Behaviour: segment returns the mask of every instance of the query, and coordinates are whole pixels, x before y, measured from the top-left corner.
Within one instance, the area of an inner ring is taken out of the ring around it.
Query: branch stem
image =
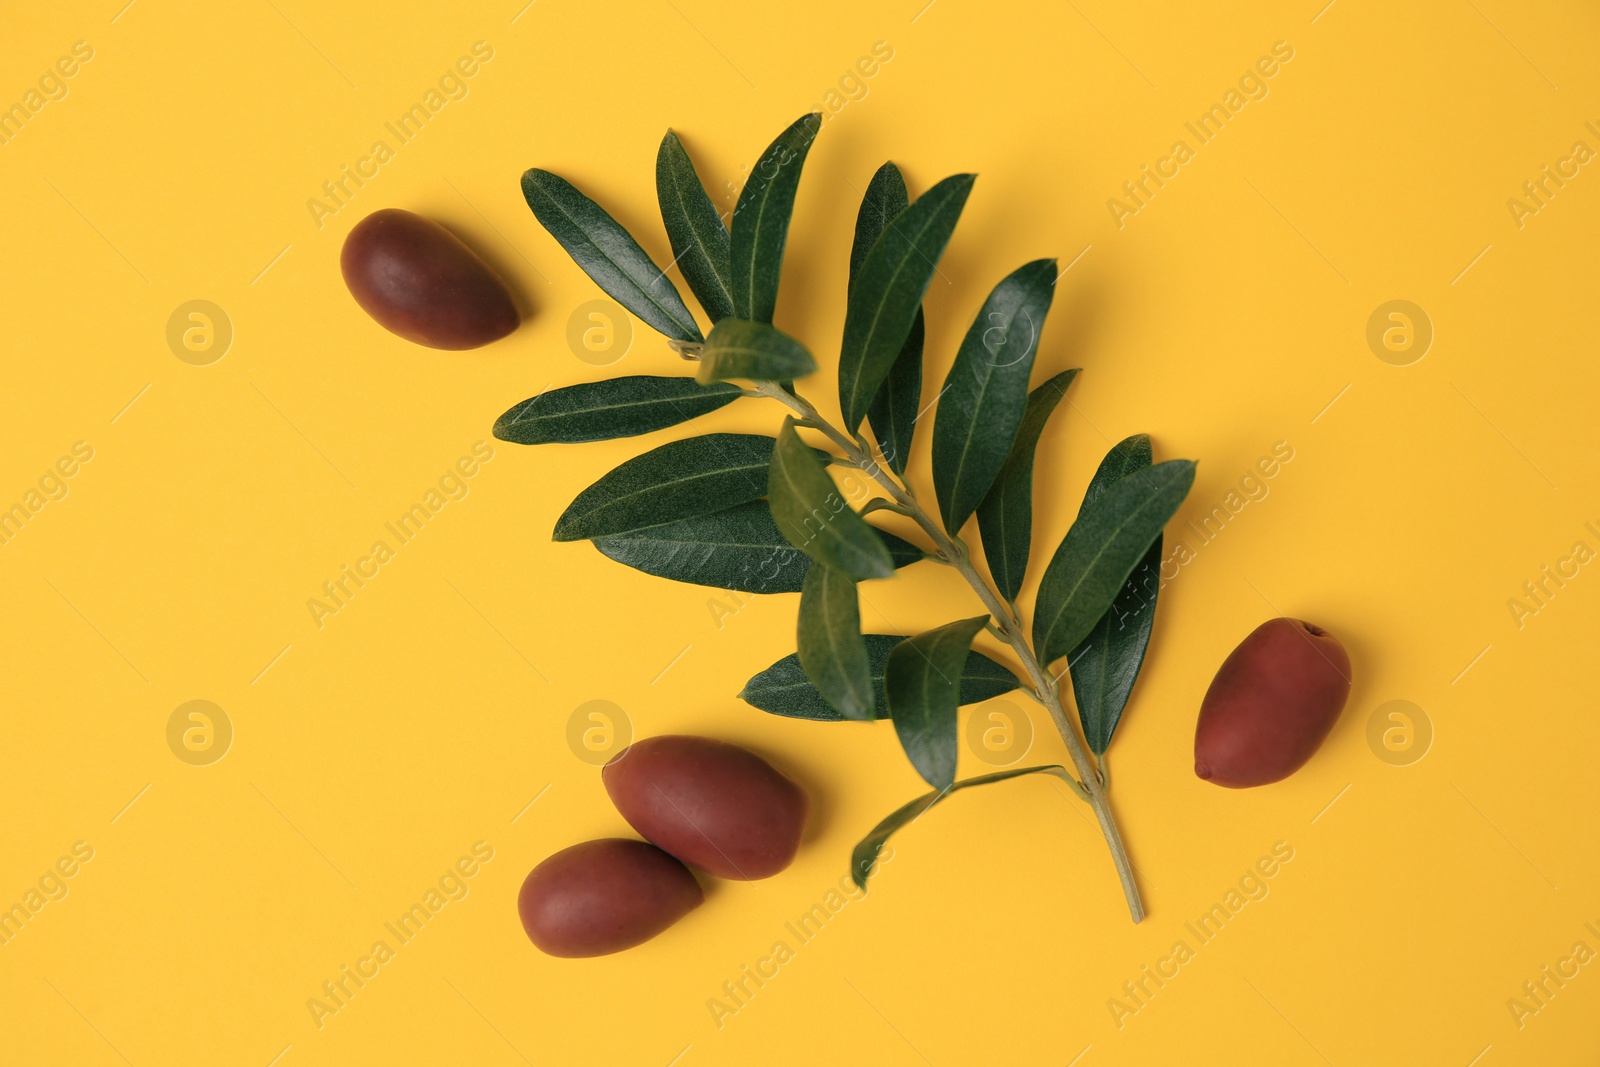
[[[1110,807],[1105,781],[1064,709],[1058,684],[1045,670],[1027,641],[1019,612],[995,591],[974,566],[962,541],[946,532],[938,521],[919,505],[913,495],[872,457],[859,438],[851,436],[829,423],[812,404],[775,382],[757,382],[755,394],[779,401],[798,414],[803,425],[821,432],[845,455],[847,462],[875,480],[898,506],[894,509],[914,520],[929,537],[942,557],[960,572],[997,624],[994,631],[1011,646],[1027,673],[1032,697],[1049,712],[1077,773],[1078,780],[1105,837],[1134,923],[1141,922],[1145,913],[1132,865]]]

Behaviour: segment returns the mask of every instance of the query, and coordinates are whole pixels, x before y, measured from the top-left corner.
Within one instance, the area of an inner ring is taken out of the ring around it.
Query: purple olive
[[[539,949],[552,956],[572,958],[605,955],[636,946],[662,932],[702,903],[703,893],[693,874],[674,858],[646,842],[616,838],[588,841],[557,852],[538,865],[525,879],[518,896],[518,910],[525,932]]]
[[[768,877],[788,867],[799,848],[810,804],[804,790],[760,757],[736,745],[714,739],[683,735],[662,735],[637,742],[612,759],[602,770],[603,783],[621,815],[644,837],[692,867],[723,878],[746,880]]]
[[[1260,625],[1230,654],[1217,673],[1202,703],[1195,738],[1195,773],[1201,778],[1226,787],[1243,788],[1277,782],[1303,767],[1330,733],[1347,699],[1351,684],[1351,661],[1339,641],[1319,626],[1289,618],[1277,618]]]
[[[520,315],[505,283],[480,257],[443,226],[417,214],[398,209],[382,209],[361,220],[347,236],[341,254],[341,268],[345,282],[358,304],[383,327],[412,342],[439,349],[459,350],[479,347],[509,335],[520,325]]]

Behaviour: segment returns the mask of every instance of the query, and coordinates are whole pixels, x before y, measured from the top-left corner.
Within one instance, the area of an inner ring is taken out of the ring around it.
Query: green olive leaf
[[[555,541],[569,541],[621,535],[678,520],[711,513],[764,497],[774,438],[756,434],[716,433],[668,443],[623,463],[579,494],[557,521],[553,535]]]
[[[809,679],[797,653],[785,657],[750,679],[738,696],[753,706],[771,714],[817,721],[842,721],[843,717],[822,695]],[[963,706],[987,700],[1018,688],[1020,682],[1008,668],[979,651],[972,650],[964,664],[961,676],[959,700]],[[872,718],[887,719],[889,714],[884,688],[884,678],[890,651],[906,638],[898,635],[864,634],[864,638],[874,696]]]
[[[877,532],[849,506],[813,450],[800,441],[792,418],[786,420],[773,452],[769,473],[769,499],[773,518],[790,544],[857,581],[892,575],[894,565]]]
[[[1185,460],[1172,460],[1139,470],[1113,483],[1083,508],[1053,556],[1040,583],[1033,628],[1034,649],[1045,665],[1079,646],[1110,607],[1127,580],[1186,496],[1195,476],[1195,463]]]
[[[688,342],[702,341],[702,332],[673,284],[634,239],[612,216],[568,181],[548,171],[535,168],[522,174],[521,189],[536,218],[601,289],[666,337]]]
[[[933,478],[946,530],[955,535],[986,496],[1010,454],[1027,403],[1028,384],[1041,333],[1053,297],[1056,261],[1044,259],[1030,262],[1003,279],[991,292],[960,346],[939,398],[932,442]]]
[[[741,318],[770,323],[775,310],[784,251],[797,189],[805,159],[821,127],[821,113],[810,113],[793,122],[762,154],[739,196],[732,219],[730,249],[733,314]]]
[[[1154,620],[1163,542],[1159,535],[1091,632],[1068,656],[1075,701],[1088,745],[1097,756],[1105,753],[1130,697],[1136,679],[1143,664]],[[1119,480],[1152,464],[1153,454],[1149,436],[1141,434],[1128,438],[1108,452],[1089,485],[1084,502],[1086,507]]]
[[[734,378],[761,381],[778,381],[807,375],[816,369],[814,359],[803,344],[767,323],[736,318],[725,318],[714,326],[702,350],[698,378],[703,383]]]
[[[874,718],[874,694],[866,645],[861,633],[857,585],[844,573],[820,563],[814,563],[806,575],[801,590],[797,631],[797,655],[809,680],[830,706],[846,719],[867,720]]]
[[[885,679],[885,690],[891,717],[903,749],[917,771],[934,789],[947,789],[955,780],[957,757],[957,715],[960,681],[973,638],[990,619],[987,615],[950,623],[907,639],[889,653]]]
[[[851,877],[858,888],[866,889],[868,879],[875,871],[878,857],[884,845],[893,833],[914,821],[928,810],[955,792],[972,787],[1038,773],[1049,774],[1070,783],[1074,781],[1069,771],[1061,765],[1042,765],[1001,771],[953,783],[946,788],[926,794],[904,805],[885,818],[864,838],[853,849],[850,868]]]
[[[861,265],[849,294],[839,368],[839,392],[845,432],[856,431],[894,362],[902,352],[927,289],[973,185],[976,175],[958,174],[942,180],[898,215],[876,240]]]
[[[896,474],[904,474],[920,406],[925,325],[922,311],[919,306],[910,333],[868,408],[867,419],[887,463]],[[849,282],[851,287],[872,246],[894,219],[909,206],[909,197],[902,174],[893,162],[885,162],[875,174],[869,184],[858,213],[850,259]]]
[[[903,475],[909,458],[916,422],[921,412],[922,377],[925,336],[924,314],[919,308],[900,354],[895,360],[868,409],[867,419],[886,461],[895,473]]]
[[[1119,592],[1111,607],[1068,658],[1075,700],[1088,745],[1096,755],[1104,754],[1120,721],[1143,663],[1152,631],[1160,579],[1163,540],[1159,535]]]
[[[661,212],[677,265],[690,288],[713,324],[733,315],[729,232],[700,179],[692,161],[675,132],[669,129],[660,146],[656,167],[656,183]]]
[[[595,547],[609,558],[643,572],[684,583],[760,594],[799,593],[812,560],[787,542],[774,521],[767,502],[757,500],[710,514],[658,525],[627,534],[594,539]],[[924,551],[897,536],[869,526],[896,569],[926,558]]]
[[[1031,550],[1033,474],[1037,444],[1046,423],[1079,371],[1072,369],[1053,376],[1029,393],[1023,417],[1005,464],[976,512],[989,569],[998,590],[1008,601],[1014,601],[1021,591]]]
[[[848,285],[853,288],[858,273],[871,248],[892,220],[909,206],[909,194],[902,173],[891,160],[883,164],[872,176],[858,211],[849,264]]]
[[[703,386],[690,377],[627,376],[549,390],[510,408],[494,424],[493,435],[498,439],[517,444],[576,443],[608,440],[636,436],[679,424],[727,405],[742,395],[740,388],[721,382]]]

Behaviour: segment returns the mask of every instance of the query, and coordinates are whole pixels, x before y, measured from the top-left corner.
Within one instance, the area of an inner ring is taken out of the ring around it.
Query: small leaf
[[[676,425],[725,406],[742,395],[739,388],[723,383],[702,386],[691,378],[648,376],[627,376],[546,391],[509,409],[496,422],[492,431],[496,438],[518,444],[575,443],[607,440],[635,436]]]
[[[1128,701],[1144,659],[1154,620],[1163,542],[1159,536],[1120,590],[1110,609],[1100,619],[1090,633],[1068,656],[1075,701],[1088,745],[1099,756],[1106,751]],[[1141,434],[1122,441],[1104,457],[1086,492],[1083,506],[1087,506],[1119,480],[1152,464],[1153,454],[1149,437]]]
[[[621,535],[685,518],[708,514],[764,497],[774,438],[765,435],[717,433],[671,442],[625,462],[580,493],[555,524],[554,541],[569,541]]]
[[[1036,605],[1033,632],[1035,650],[1041,662],[1047,664],[1078,646],[1109,608],[1130,575],[1181,504],[1194,479],[1195,463],[1184,460],[1172,460],[1135,472],[1119,480],[1084,507],[1053,556],[1042,579]]]
[[[776,304],[783,256],[795,197],[805,159],[821,127],[821,113],[810,113],[797,120],[773,141],[758,161],[738,199],[732,219],[730,249],[733,313],[741,318],[771,322]]]
[[[1075,368],[1055,375],[1030,393],[1022,420],[1005,465],[976,512],[986,558],[997,588],[1008,601],[1014,601],[1021,590],[1031,549],[1033,471],[1037,444],[1046,423],[1078,372]]]
[[[925,329],[923,311],[919,308],[906,341],[868,409],[867,418],[887,462],[895,474],[904,474],[912,444],[916,420],[921,413],[922,376]]]
[[[840,570],[856,581],[892,575],[893,563],[874,529],[849,506],[814,451],[802,442],[795,431],[793,419],[788,419],[779,435],[769,470],[769,499],[773,517],[789,543],[821,562]]]
[[[865,641],[861,632],[856,584],[841,572],[823,564],[814,564],[804,578],[800,601],[797,631],[798,657],[810,681],[829,704],[845,719],[866,720],[874,718],[873,687]]]
[[[904,751],[923,779],[936,789],[946,789],[954,783],[957,758],[957,711],[959,704],[959,683],[972,640],[989,620],[988,615],[954,622],[909,638],[890,651],[884,684],[891,716]]]
[[[750,679],[738,696],[755,707],[772,714],[818,721],[841,721],[843,717],[823,697],[807,677],[797,654],[790,654]],[[1007,667],[974,649],[964,664],[960,685],[960,702],[963,706],[987,700],[1019,688],[1018,679]],[[889,653],[905,639],[898,635],[864,634],[874,695],[873,717],[881,719],[890,717],[883,687]]]
[[[662,334],[684,342],[702,341],[702,333],[674,286],[626,230],[601,207],[566,180],[550,172],[535,168],[524,172],[521,182],[523,193],[537,219],[601,289]]]
[[[594,539],[595,547],[609,558],[649,574],[691,584],[763,594],[800,592],[812,560],[784,540],[765,501],[754,501],[714,513],[655,526],[629,534]],[[922,550],[896,536],[870,527],[897,568],[926,558]]]
[[[893,363],[901,353],[924,296],[975,180],[975,175],[961,173],[939,182],[897,217],[894,225],[884,231],[870,249],[850,290],[839,369],[839,391],[846,432],[855,432]]]
[[[1163,543],[1159,535],[1116,597],[1111,607],[1068,657],[1075,700],[1088,745],[1097,756],[1105,753],[1123,714],[1144,660],[1154,621]]]
[[[1042,328],[1053,297],[1057,263],[1049,258],[1028,263],[1001,281],[992,291],[963,340],[940,395],[933,435],[933,479],[946,531],[956,534],[983,500],[1008,458],[1027,403],[1028,383]]]
[[[1069,782],[1073,781],[1070,772],[1062,765],[1043,765],[1001,771],[953,783],[947,788],[924,795],[902,806],[880,822],[853,850],[850,867],[852,879],[858,888],[865,889],[869,878],[874,871],[878,856],[889,837],[955,792],[968,788],[1037,773],[1049,774]]]
[[[1094,502],[1115,484],[1133,473],[1150,468],[1153,463],[1153,447],[1148,434],[1136,434],[1125,439],[1111,448],[1103,458],[1087,489],[1080,509]]]
[[[925,327],[920,306],[905,342],[868,408],[867,419],[887,463],[895,473],[904,475],[920,405]],[[903,176],[893,162],[886,162],[876,172],[870,182],[859,209],[851,252],[849,279],[851,287],[871,247],[895,218],[910,204]]]
[[[767,323],[734,318],[720,320],[714,327],[702,350],[698,379],[703,383],[734,378],[761,381],[778,381],[806,375],[817,369],[814,360],[803,344]]]
[[[662,216],[676,262],[686,281],[712,323],[733,315],[729,233],[699,177],[692,161],[675,132],[669,130],[661,143],[656,163],[656,183]]]
[[[871,248],[892,220],[909,206],[909,194],[902,174],[894,162],[885,162],[875,173],[869,183],[858,212],[850,258],[848,284],[853,288],[856,277]]]

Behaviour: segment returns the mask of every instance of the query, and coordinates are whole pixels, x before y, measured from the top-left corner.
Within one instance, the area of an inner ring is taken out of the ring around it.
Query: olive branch
[[[890,719],[908,759],[932,790],[886,816],[853,850],[850,874],[863,887],[888,836],[958,790],[1032,774],[1061,777],[1095,811],[1135,922],[1145,915],[1133,870],[1110,807],[1105,755],[1144,659],[1153,623],[1164,527],[1192,486],[1195,466],[1184,459],[1155,463],[1147,435],[1131,436],[1108,451],[1088,486],[1081,509],[1039,578],[1030,628],[1018,606],[1031,551],[1034,453],[1045,426],[1079,371],[1063,370],[1029,391],[1029,381],[1058,274],[1051,258],[1028,262],[995,285],[962,342],[937,400],[931,446],[935,510],[921,503],[906,470],[922,400],[925,294],[973,186],[975,175],[951,175],[911,201],[901,171],[887,162],[872,177],[856,220],[838,376],[839,422],[829,421],[793,384],[818,370],[809,348],[772,325],[787,234],[803,164],[820,128],[819,114],[793,122],[761,155],[725,225],[676,134],[668,131],[657,156],[660,209],[677,266],[712,326],[705,334],[670,279],[604,209],[556,174],[533,168],[522,176],[523,193],[538,220],[602,289],[698,365],[696,377],[636,375],[550,390],[511,408],[494,425],[496,438],[525,445],[631,437],[676,425],[747,397],[774,400],[789,410],[777,435],[714,433],[668,443],[626,462],[580,493],[556,522],[555,540],[590,540],[604,555],[649,574],[694,584],[760,594],[799,593],[797,651],[751,678],[739,696],[769,713],[822,721]],[[1067,749],[1072,767],[1045,764],[957,780],[958,707],[1020,688],[1047,710]],[[972,588],[985,612],[910,636],[861,633],[858,585],[928,558],[952,566]],[[852,509],[828,472],[835,465],[860,471],[879,494]],[[865,520],[881,509],[909,518],[932,545],[930,552]],[[985,629],[1011,649],[1024,677],[971,646]],[[1078,722],[1067,715],[1060,680],[1048,667],[1067,659]],[[988,578],[959,533],[975,517]],[[802,440],[801,431],[821,437],[821,448]]]

